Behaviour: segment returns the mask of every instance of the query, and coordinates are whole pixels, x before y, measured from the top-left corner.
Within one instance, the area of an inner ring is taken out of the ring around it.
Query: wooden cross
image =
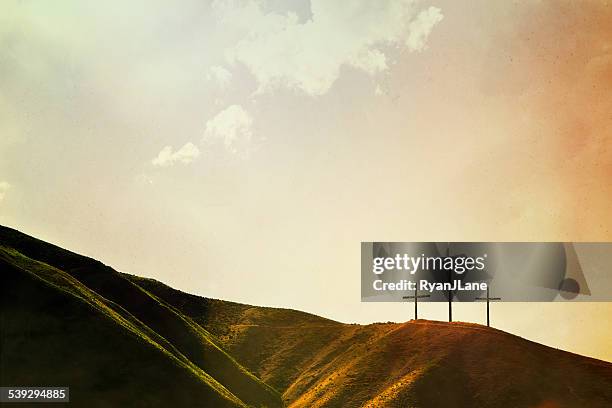
[[[452,291],[448,290],[448,311],[449,319],[448,317],[449,322],[452,322],[452,298],[453,296]],[[451,288],[452,286],[452,272],[448,270],[448,283],[451,284]],[[446,253],[446,257],[450,257],[450,241],[447,245]]]
[[[418,292],[418,286],[419,285],[415,286],[415,291],[413,296],[404,296],[403,299],[414,299],[414,320],[418,320],[418,307],[417,309],[418,302],[418,298],[426,298],[431,296],[429,295],[419,295]]]
[[[452,305],[453,293],[449,288],[448,293],[448,321],[452,323]],[[448,271],[448,282],[452,288],[452,271]]]
[[[489,305],[490,301],[502,300],[501,299],[500,297],[495,297],[493,298],[489,296],[489,284],[487,284],[486,297],[487,298],[478,297],[474,299],[479,300],[486,300],[487,304],[487,326],[490,327],[490,314]]]
[[[452,322],[452,307],[453,293],[450,289],[448,292],[448,304],[449,322]],[[450,242],[448,242],[446,252],[446,257],[449,258],[458,258],[465,257],[465,254],[456,255],[452,256],[450,254]],[[448,273],[448,282],[452,288],[452,283],[454,275],[453,274],[454,270],[449,270]]]

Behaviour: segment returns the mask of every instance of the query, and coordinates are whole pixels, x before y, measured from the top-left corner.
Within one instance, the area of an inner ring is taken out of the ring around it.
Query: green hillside
[[[5,227],[0,227],[0,271],[2,278],[0,293],[0,385],[70,385],[72,406],[97,407],[149,406],[154,407],[342,407],[522,407],[527,408],[612,407],[612,364],[547,347],[501,331],[474,324],[424,321],[362,325],[345,324],[295,310],[253,306],[187,294],[154,280],[118,272],[100,262],[73,253]]]
[[[214,336],[174,308],[123,277],[123,275],[100,263],[35,239],[3,226],[0,230],[0,264],[3,278],[2,293],[2,360],[0,370],[2,384],[79,384],[70,395],[74,401],[89,401],[95,396],[95,401],[149,401],[161,404],[165,401],[184,406],[283,406],[279,394],[250,373],[217,345]]]

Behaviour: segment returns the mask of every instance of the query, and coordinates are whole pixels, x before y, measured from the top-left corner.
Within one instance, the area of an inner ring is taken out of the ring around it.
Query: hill
[[[366,325],[344,324],[294,310],[256,307],[190,295],[174,289],[154,280],[130,276],[133,281],[172,304],[214,334],[228,351],[263,380],[283,393],[283,398],[289,407],[480,407],[612,407],[612,364],[552,348],[486,326],[457,322],[451,323],[420,320],[403,323],[383,323]]]
[[[283,406],[277,392],[257,378],[220,347],[213,335],[171,306],[127,279],[121,274],[95,260],[78,255],[4,227],[0,227],[0,265],[3,283],[1,291],[2,358],[0,364],[1,385],[54,384],[75,385],[71,393],[72,402],[90,405],[89,401],[99,401],[100,406],[118,405],[147,405],[214,406],[226,407],[247,406]]]
[[[295,310],[252,306],[184,293],[154,280],[121,273],[97,261],[73,253],[5,227],[0,227],[1,314],[0,321],[0,385],[54,384],[71,386],[71,404],[75,406],[133,406],[272,407],[280,406],[299,407],[607,407],[612,406],[612,364],[550,348],[501,331],[473,324],[424,321],[362,325],[345,324]]]

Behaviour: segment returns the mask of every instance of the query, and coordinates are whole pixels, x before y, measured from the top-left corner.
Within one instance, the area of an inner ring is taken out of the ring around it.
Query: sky
[[[360,241],[612,241],[612,6],[606,1],[431,2],[403,1],[218,1],[46,2],[8,0],[0,4],[0,223],[100,260],[121,271],[157,279],[187,292],[251,304],[295,308],[345,322],[404,321],[412,317],[410,305],[360,303]],[[492,306],[492,325],[544,344],[611,361],[611,303],[499,304]],[[455,319],[483,323],[482,304],[457,304]],[[446,305],[426,304],[420,317],[445,320]]]

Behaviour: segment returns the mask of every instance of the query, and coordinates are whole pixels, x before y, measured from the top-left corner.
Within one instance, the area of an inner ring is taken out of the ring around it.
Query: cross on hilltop
[[[490,297],[489,294],[489,284],[487,284],[486,297],[487,298],[480,297],[474,298],[477,300],[486,300],[487,308],[487,326],[490,327],[490,312],[489,307],[490,301],[494,301],[501,300],[501,297]]]
[[[419,295],[418,292],[418,283],[415,287],[414,295],[410,296],[404,296],[403,299],[414,299],[414,320],[418,320],[418,299],[421,298],[426,298],[431,296],[429,295]]]
[[[449,322],[452,322],[452,309],[453,291],[449,289],[448,292],[448,309],[449,319],[448,317]],[[453,255],[452,257],[450,254],[450,243],[448,241],[446,251],[446,257],[455,259],[458,258],[465,257],[465,254]],[[452,270],[448,270],[448,282],[451,288],[452,286],[454,269]]]

